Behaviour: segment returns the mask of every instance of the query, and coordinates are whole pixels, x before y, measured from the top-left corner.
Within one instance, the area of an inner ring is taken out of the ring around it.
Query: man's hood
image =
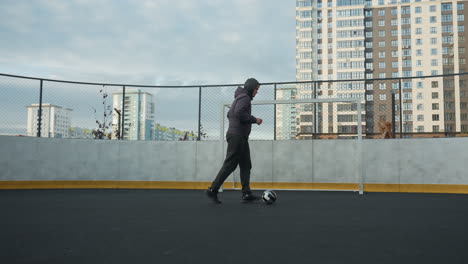
[[[247,94],[247,92],[244,88],[240,87],[238,87],[236,91],[235,92],[234,98],[235,97],[236,99],[239,95],[243,94]]]

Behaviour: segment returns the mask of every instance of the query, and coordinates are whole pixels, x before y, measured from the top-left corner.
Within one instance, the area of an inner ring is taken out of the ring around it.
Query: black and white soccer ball
[[[272,190],[265,190],[262,196],[262,200],[267,204],[272,204],[276,202],[277,198],[277,194]]]

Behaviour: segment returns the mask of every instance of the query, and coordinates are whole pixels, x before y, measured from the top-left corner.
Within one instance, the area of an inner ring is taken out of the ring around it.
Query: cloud
[[[192,85],[242,83],[249,77],[256,77],[260,82],[295,81],[295,1],[273,0],[268,1],[248,0],[219,1],[215,0],[181,1],[161,0],[125,1],[96,0],[44,1],[26,1],[4,0],[0,9],[0,33],[2,37],[0,44],[0,72],[5,73],[74,81],[158,85]],[[193,130],[197,121],[198,99],[198,88],[188,91],[184,89],[174,90],[152,89],[158,108],[157,121],[169,126],[183,126],[177,128]],[[51,92],[44,100],[54,100],[57,104],[75,109],[74,120],[94,120],[88,113],[90,100],[95,104],[96,88],[88,86],[45,83],[45,91]],[[0,96],[4,111],[12,111],[10,117],[3,117],[0,122],[12,125],[25,123],[24,106],[37,101],[38,81],[15,80],[15,85]],[[232,100],[232,88],[203,90],[203,117],[205,123],[217,123],[219,103]],[[7,100],[11,100],[12,104],[3,104]],[[4,78],[0,86],[4,85]]]
[[[75,80],[109,82],[134,82],[151,81],[156,78],[169,80],[175,76],[182,83],[192,83],[196,80],[201,80],[207,83],[237,83],[250,76],[258,76],[264,81],[285,81],[294,80],[295,72],[295,7],[293,2],[277,0],[268,2],[248,0],[222,1],[203,0],[197,1],[171,1],[167,0],[149,1],[36,1],[25,3],[21,1],[8,1],[2,4],[0,28],[1,38],[9,40],[0,42],[0,72],[23,74],[33,71]]]

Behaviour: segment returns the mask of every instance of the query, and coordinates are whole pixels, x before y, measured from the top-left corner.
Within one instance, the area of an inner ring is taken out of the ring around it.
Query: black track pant
[[[213,182],[211,188],[216,191],[218,190],[230,174],[236,169],[238,164],[240,168],[240,175],[242,187],[242,191],[246,191],[250,190],[250,173],[252,166],[251,162],[249,145],[248,141],[248,137],[241,136],[239,135],[227,134],[226,138],[228,143],[226,158],[221,169]]]

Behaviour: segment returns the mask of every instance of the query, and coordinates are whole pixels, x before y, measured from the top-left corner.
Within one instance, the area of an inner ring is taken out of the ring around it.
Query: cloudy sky
[[[142,1],[94,0],[54,0],[32,1],[2,0],[0,11],[0,72],[4,73],[70,80],[165,85],[238,83],[253,75],[262,82],[295,81],[295,0],[231,0],[227,1],[213,0],[146,0]]]

